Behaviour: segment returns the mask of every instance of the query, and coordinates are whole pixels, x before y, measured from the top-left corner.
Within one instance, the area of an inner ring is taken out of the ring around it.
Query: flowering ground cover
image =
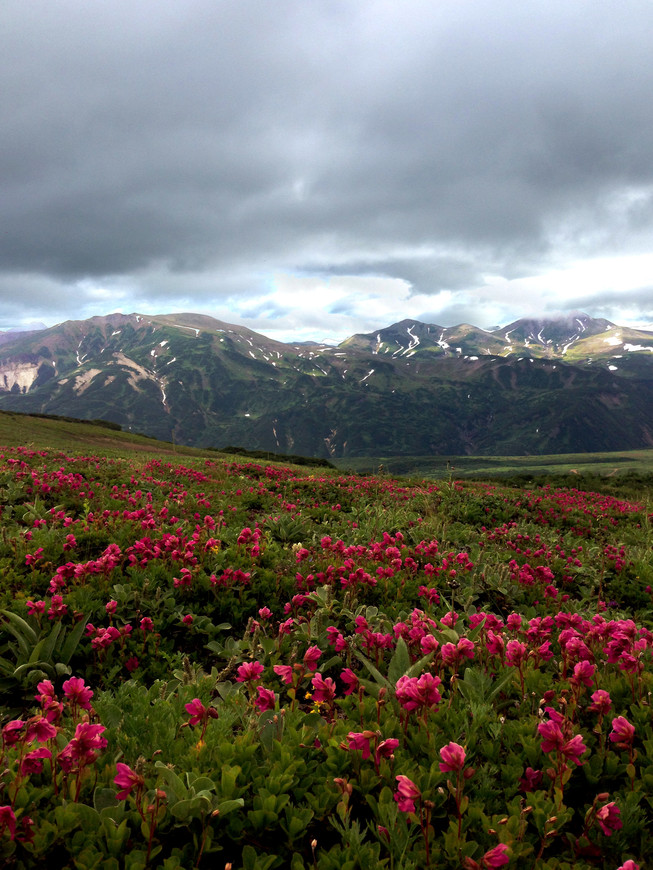
[[[11,447],[0,449],[0,661],[2,757],[0,780],[0,852],[7,867],[140,868],[144,867],[321,868],[528,867],[634,869],[653,860],[653,840],[647,831],[653,805],[652,643],[652,518],[645,491],[639,503],[596,492],[450,481],[430,483],[220,458],[120,459]]]

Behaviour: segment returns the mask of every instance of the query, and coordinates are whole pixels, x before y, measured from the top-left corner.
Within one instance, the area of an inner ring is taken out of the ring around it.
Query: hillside
[[[465,324],[451,328],[405,320],[372,334],[352,336],[337,347],[313,344],[286,344],[204,315],[184,314],[153,316],[113,314],[3,338],[0,348],[0,408],[111,421],[130,431],[189,446],[214,447],[235,444],[247,448],[332,458],[384,455],[473,454],[515,455],[633,449],[653,447],[653,333],[627,329],[582,315],[546,321],[519,321],[493,333]]]

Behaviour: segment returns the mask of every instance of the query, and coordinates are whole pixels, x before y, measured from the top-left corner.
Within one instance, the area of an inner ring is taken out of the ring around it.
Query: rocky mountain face
[[[521,320],[490,332],[467,324],[448,328],[407,319],[369,334],[354,335],[338,346],[277,342],[245,328],[195,314],[151,316],[115,314],[24,333],[3,333],[0,343],[0,409],[107,420],[160,439],[198,446],[239,445],[248,448],[336,458],[359,455],[524,454],[630,449],[653,446],[653,332],[630,329],[577,313],[555,319]]]

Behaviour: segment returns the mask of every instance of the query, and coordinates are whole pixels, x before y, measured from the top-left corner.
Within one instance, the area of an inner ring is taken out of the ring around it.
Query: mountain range
[[[238,326],[200,314],[140,315],[112,314],[29,331],[0,333],[0,409],[107,420],[128,429],[168,441],[203,447],[237,446],[320,457],[483,454],[514,455],[634,449],[653,446],[653,332],[628,328],[578,312],[551,319],[522,319],[490,332],[465,323],[451,328],[407,319],[369,334],[355,334],[335,347],[317,343],[283,343]]]

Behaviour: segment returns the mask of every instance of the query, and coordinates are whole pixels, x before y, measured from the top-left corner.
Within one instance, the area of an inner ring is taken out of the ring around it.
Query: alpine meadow
[[[2,502],[0,672],[3,700],[0,847],[6,867],[143,868],[432,868],[441,867],[636,868],[653,860],[648,824],[653,798],[651,476],[633,473],[591,478],[600,489],[583,489],[583,475],[525,481],[394,478],[385,473],[363,475],[318,465],[258,460],[166,444],[89,422],[1,414],[0,498]]]

